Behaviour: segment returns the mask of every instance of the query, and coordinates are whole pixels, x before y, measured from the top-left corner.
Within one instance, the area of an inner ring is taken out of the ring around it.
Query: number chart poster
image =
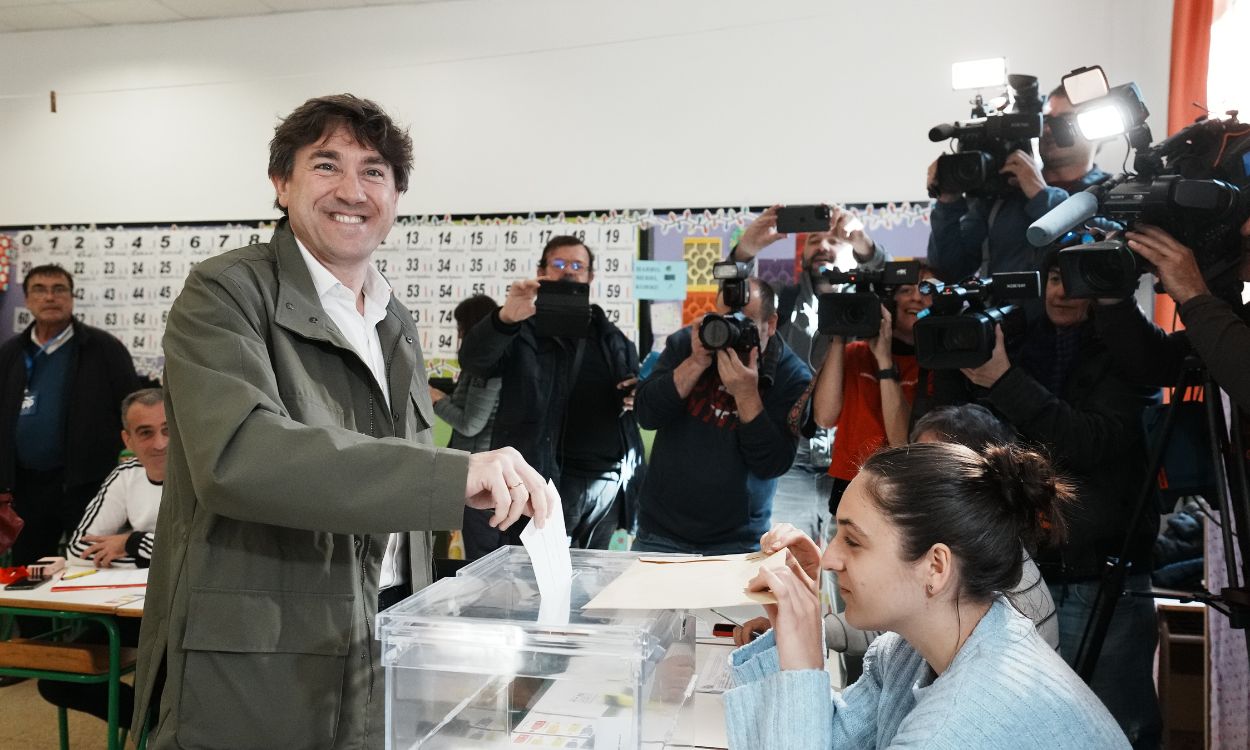
[[[683,301],[654,302],[650,305],[651,323],[657,346],[662,346],[665,336],[691,323],[698,317],[713,310],[717,288],[712,276],[712,264],[727,257],[745,228],[758,214],[747,210],[721,209],[713,211],[670,213],[651,217],[649,222],[651,258],[658,261],[684,261],[686,265],[686,296]],[[929,205],[902,202],[883,205],[863,204],[846,206],[864,223],[866,233],[893,259],[926,257],[929,228]],[[773,243],[757,256],[756,274],[777,288],[796,283],[801,266],[802,236],[796,235]],[[854,267],[849,248],[836,262],[840,268]]]
[[[638,323],[633,293],[633,265],[638,252],[638,218],[607,214],[587,217],[552,216],[462,220],[427,217],[402,217],[374,255],[374,263],[391,284],[396,296],[411,310],[431,372],[455,374],[458,343],[452,312],[458,303],[473,294],[485,294],[502,303],[511,281],[534,277],[542,247],[553,235],[575,235],[595,251],[597,268],[590,295],[631,339],[636,340]],[[57,264],[71,271],[75,279],[75,317],[115,335],[129,348],[139,373],[159,377],[164,364],[161,342],[169,310],[194,264],[214,255],[271,238],[273,224],[257,222],[225,226],[187,227],[48,228],[9,232],[5,235],[17,254],[12,270],[13,283],[0,304],[0,339],[21,331],[32,321],[21,291],[20,281],[34,265]]]

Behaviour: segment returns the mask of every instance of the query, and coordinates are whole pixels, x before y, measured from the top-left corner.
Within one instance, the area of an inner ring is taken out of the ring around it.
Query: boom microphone
[[[1026,233],[1029,243],[1035,247],[1043,247],[1050,244],[1074,227],[1080,225],[1097,214],[1099,207],[1099,198],[1088,190],[1074,194],[1029,226]]]

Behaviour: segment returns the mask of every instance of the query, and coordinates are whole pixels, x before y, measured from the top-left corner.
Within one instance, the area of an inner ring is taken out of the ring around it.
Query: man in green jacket
[[[417,574],[402,567],[404,531],[458,528],[464,505],[496,510],[491,522],[504,529],[525,513],[544,519],[548,508],[543,480],[512,448],[476,454],[431,447],[432,409],[413,319],[370,260],[395,220],[398,195],[407,189],[412,142],[376,104],[348,94],[308,100],[276,128],[268,169],[284,218],[270,242],[241,248],[198,264],[170,312],[165,339],[165,384],[170,439],[166,481],[141,634],[134,727],[141,726],[150,705],[160,698],[149,748],[381,748],[384,744],[384,681],[374,629],[380,577],[420,587]]]

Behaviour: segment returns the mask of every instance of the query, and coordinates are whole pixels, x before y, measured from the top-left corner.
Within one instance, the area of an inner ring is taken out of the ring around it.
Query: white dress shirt
[[[365,300],[363,315],[358,311],[355,294],[343,284],[305,248],[297,237],[296,242],[309,271],[322,306],[364,364],[368,367],[388,404],[390,400],[385,361],[377,328],[378,323],[385,319],[392,288],[371,262],[368,267],[363,288]],[[403,538],[401,534],[390,534],[387,544],[380,573],[379,588],[384,589],[404,582],[406,575],[398,564]]]

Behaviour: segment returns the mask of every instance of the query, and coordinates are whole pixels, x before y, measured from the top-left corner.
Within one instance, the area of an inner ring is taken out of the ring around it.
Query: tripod
[[[1076,671],[1087,684],[1091,681],[1118,599],[1124,592],[1132,532],[1142,520],[1148,503],[1153,502],[1156,478],[1178,414],[1179,399],[1188,385],[1202,386],[1214,490],[1222,518],[1221,529],[1228,585],[1217,594],[1206,591],[1194,592],[1183,599],[1203,602],[1229,618],[1231,627],[1245,630],[1250,623],[1250,540],[1250,489],[1247,483],[1246,455],[1241,433],[1241,418],[1236,405],[1231,410],[1231,429],[1226,429],[1219,388],[1199,359],[1191,355],[1185,361],[1158,437],[1150,449],[1148,469],[1118,558],[1109,561],[1101,579],[1098,596],[1085,628],[1075,661]],[[1241,571],[1237,567],[1237,552],[1240,551]],[[1250,645],[1248,641],[1247,657],[1250,661]]]

